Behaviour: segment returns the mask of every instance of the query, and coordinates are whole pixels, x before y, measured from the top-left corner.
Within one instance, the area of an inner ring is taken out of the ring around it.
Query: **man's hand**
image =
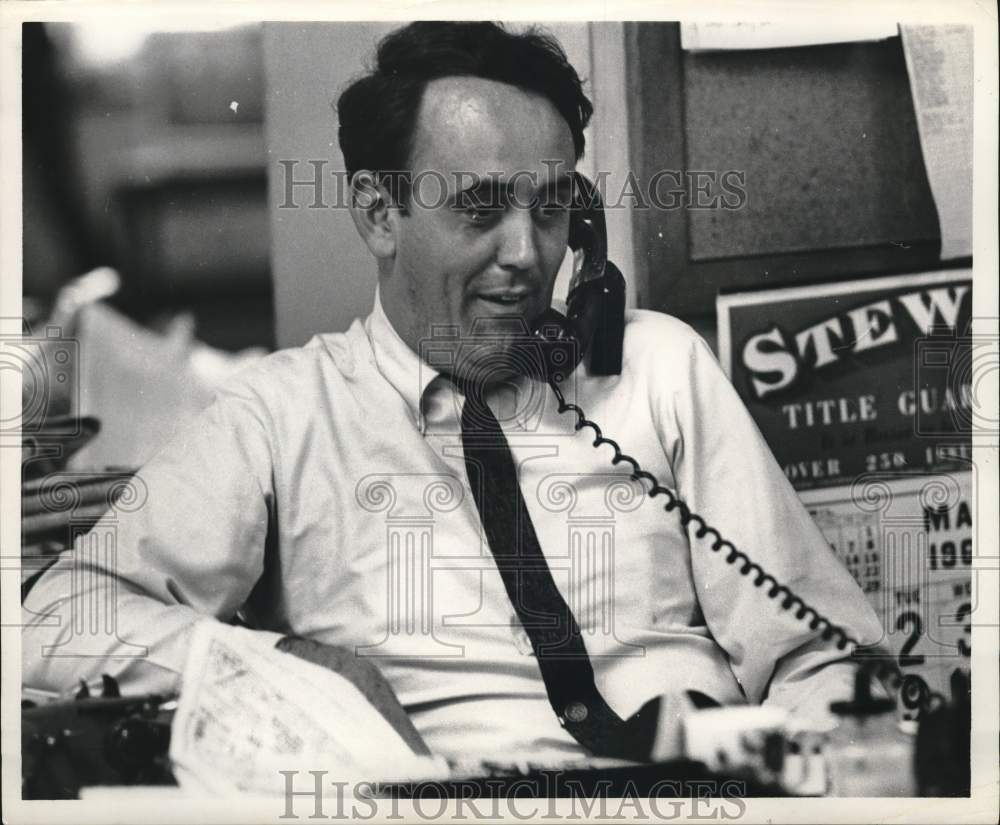
[[[430,751],[398,700],[393,690],[376,666],[346,648],[326,645],[313,640],[292,636],[284,636],[276,643],[277,649],[333,671],[352,682],[362,694],[389,722],[417,755],[430,755]]]

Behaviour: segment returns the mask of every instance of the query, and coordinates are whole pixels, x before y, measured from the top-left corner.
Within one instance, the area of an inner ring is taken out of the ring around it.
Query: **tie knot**
[[[487,403],[481,392],[473,392],[466,395],[465,402],[462,410],[461,423],[463,435],[485,435],[503,438],[502,430],[494,414]]]

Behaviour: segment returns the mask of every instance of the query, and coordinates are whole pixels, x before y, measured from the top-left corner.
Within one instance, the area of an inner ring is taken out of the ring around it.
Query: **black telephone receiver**
[[[559,382],[570,374],[585,356],[589,356],[588,365],[591,373],[597,375],[615,375],[621,373],[625,303],[625,281],[621,272],[607,257],[607,237],[603,207],[599,192],[589,180],[579,173],[575,173],[570,221],[569,246],[574,253],[575,262],[567,299],[567,312],[565,316],[551,308],[534,321],[532,333],[542,344],[543,368],[546,380]]]
[[[823,639],[835,640],[839,649],[851,644],[860,649],[860,642],[808,604],[734,545],[688,506],[676,492],[662,485],[631,456],[623,453],[617,442],[605,436],[598,424],[586,418],[579,406],[567,402],[558,385],[589,355],[589,371],[594,375],[618,375],[622,369],[625,298],[625,280],[619,269],[607,259],[607,238],[602,202],[596,187],[580,173],[575,173],[569,244],[577,257],[567,299],[567,312],[565,316],[553,309],[548,310],[532,324],[532,336],[541,349],[544,375],[557,400],[560,413],[573,412],[576,417],[575,429],[591,428],[595,436],[593,446],[610,445],[614,452],[610,460],[614,466],[624,462],[632,466],[632,478],[642,483],[649,497],[664,496],[667,513],[676,510],[685,529],[694,522],[696,539],[708,538],[711,551],[722,552],[727,563],[736,566],[740,574],[751,578],[751,582],[784,610],[794,610],[797,618],[808,623],[812,629],[823,628]],[[898,671],[881,656],[858,657],[870,671],[898,686]]]

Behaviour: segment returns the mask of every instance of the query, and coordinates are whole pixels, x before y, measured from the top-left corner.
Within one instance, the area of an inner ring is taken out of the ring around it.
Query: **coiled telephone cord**
[[[739,573],[745,576],[755,575],[752,583],[759,589],[769,582],[770,586],[766,592],[768,598],[776,600],[783,596],[780,605],[781,610],[795,610],[796,618],[805,621],[810,615],[809,626],[813,631],[823,627],[822,638],[828,641],[836,638],[837,649],[844,650],[849,644],[858,649],[862,644],[843,628],[832,621],[806,602],[723,536],[696,513],[672,490],[662,485],[653,474],[643,469],[636,459],[622,451],[618,443],[604,435],[599,425],[587,418],[579,406],[568,402],[554,380],[548,382],[557,399],[559,413],[573,412],[577,419],[574,425],[576,432],[588,426],[596,435],[592,446],[610,445],[615,452],[610,464],[617,465],[623,461],[633,466],[632,479],[638,481],[648,481],[651,486],[645,490],[651,499],[663,494],[668,499],[664,507],[665,512],[679,511],[681,523],[686,529],[693,521],[697,526],[695,536],[700,539],[710,535],[714,537],[709,547],[716,553],[726,549],[725,561],[732,566],[740,562]],[[899,672],[889,660],[881,656],[854,657],[860,659],[870,666],[879,660],[875,669],[879,678],[887,678],[898,686]]]

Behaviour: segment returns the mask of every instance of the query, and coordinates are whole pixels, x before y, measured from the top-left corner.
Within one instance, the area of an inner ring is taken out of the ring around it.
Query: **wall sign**
[[[967,468],[971,457],[973,407],[971,318],[972,282],[969,268],[949,271],[851,281],[832,284],[722,296],[717,301],[722,364],[792,484],[799,490],[847,484],[863,474],[877,472],[929,473]]]

